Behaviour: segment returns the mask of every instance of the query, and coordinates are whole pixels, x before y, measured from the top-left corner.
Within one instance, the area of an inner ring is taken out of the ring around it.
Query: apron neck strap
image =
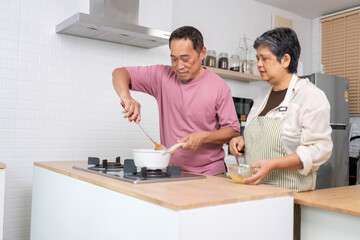
[[[289,103],[290,102],[291,94],[292,93],[298,78],[296,75],[297,74],[293,74],[289,85],[284,99],[280,106],[279,111],[286,111]]]

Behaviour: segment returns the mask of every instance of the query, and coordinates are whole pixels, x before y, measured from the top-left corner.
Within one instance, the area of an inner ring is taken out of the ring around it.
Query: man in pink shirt
[[[171,62],[172,66],[158,65],[143,67],[132,67],[118,68],[113,71],[113,82],[115,90],[124,104],[124,114],[130,121],[141,122],[140,104],[130,96],[130,90],[141,91],[154,96],[158,104],[160,119],[160,139],[162,144],[169,147],[178,142],[182,142],[185,144],[173,154],[170,160],[170,165],[180,166],[182,170],[211,175],[217,175],[225,172],[224,153],[221,145],[228,142],[232,138],[239,135],[240,128],[230,90],[225,81],[216,74],[200,65],[206,54],[206,49],[203,44],[202,34],[195,27],[185,26],[177,29],[170,35],[169,44],[171,52]]]

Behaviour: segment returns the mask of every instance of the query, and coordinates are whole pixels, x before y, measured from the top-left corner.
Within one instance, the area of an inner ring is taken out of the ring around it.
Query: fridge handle
[[[347,124],[332,123],[330,123],[331,128],[333,129],[346,130],[347,126]]]

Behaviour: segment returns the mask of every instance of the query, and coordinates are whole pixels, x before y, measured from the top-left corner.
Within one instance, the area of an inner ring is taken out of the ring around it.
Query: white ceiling
[[[337,12],[351,8],[356,7],[360,7],[360,0],[255,0],[255,1],[281,9],[288,11],[300,16],[312,19],[315,18]]]

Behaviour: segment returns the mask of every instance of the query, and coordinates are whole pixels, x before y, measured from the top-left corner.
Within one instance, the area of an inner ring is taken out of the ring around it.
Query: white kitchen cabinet
[[[323,209],[305,206],[301,206],[301,235],[302,239],[316,239],[337,240],[341,239],[352,240],[360,240],[360,216],[355,216],[351,215]]]
[[[4,239],[3,238],[3,231],[4,213],[4,202],[5,184],[5,171],[6,165],[2,163],[0,163],[0,240]]]

